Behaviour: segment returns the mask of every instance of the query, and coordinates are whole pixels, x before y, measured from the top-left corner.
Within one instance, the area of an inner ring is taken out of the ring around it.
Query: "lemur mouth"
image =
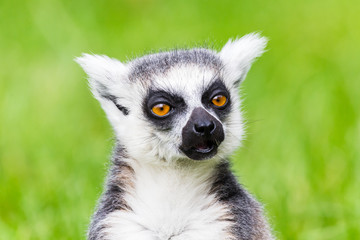
[[[200,153],[205,153],[203,154],[209,153],[216,147],[217,147],[215,143],[211,141],[206,141],[206,142],[195,145],[197,146],[192,147],[192,150],[197,152]]]
[[[198,142],[191,146],[186,146],[182,145],[180,148],[181,151],[190,158],[194,160],[201,160],[208,159],[216,155],[218,146],[215,141],[211,140],[206,140],[208,141],[202,141]]]

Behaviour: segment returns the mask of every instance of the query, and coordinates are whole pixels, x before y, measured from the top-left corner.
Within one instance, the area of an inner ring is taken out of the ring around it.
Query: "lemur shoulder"
[[[249,34],[239,39],[229,40],[220,52],[202,48],[164,52],[144,56],[126,63],[104,56],[86,54],[76,59],[88,75],[92,92],[103,108],[115,132],[116,144],[104,191],[99,202],[88,232],[88,240],[236,240],[273,239],[269,225],[264,216],[262,206],[239,184],[229,168],[228,156],[239,146],[244,133],[244,126],[240,108],[241,101],[238,95],[238,89],[254,60],[262,54],[266,45],[267,39],[256,34]]]

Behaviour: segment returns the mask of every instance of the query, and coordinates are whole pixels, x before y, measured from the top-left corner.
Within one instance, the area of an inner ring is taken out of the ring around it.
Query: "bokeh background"
[[[267,52],[255,63],[242,87],[248,130],[247,140],[232,159],[235,171],[244,185],[265,204],[268,216],[279,239],[360,239],[360,16],[360,2],[356,0],[305,0],[301,1],[281,0],[268,1],[260,0],[204,0],[200,1],[180,0],[130,0],[126,1],[104,0],[0,0],[0,239],[84,239],[89,220],[101,191],[113,142],[112,132],[104,114],[89,92],[84,73],[72,59],[83,52],[105,54],[125,61],[148,51],[174,47],[193,46],[205,43],[218,50],[230,38],[259,30],[270,39]]]

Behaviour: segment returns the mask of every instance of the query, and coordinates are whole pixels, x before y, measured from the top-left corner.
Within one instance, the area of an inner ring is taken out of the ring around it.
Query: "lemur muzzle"
[[[187,123],[184,127],[182,131],[182,144],[179,148],[190,158],[196,160],[201,160],[213,157],[217,153],[217,149],[220,144],[224,139],[224,133],[222,125],[218,120],[203,108],[199,107],[194,109]]]

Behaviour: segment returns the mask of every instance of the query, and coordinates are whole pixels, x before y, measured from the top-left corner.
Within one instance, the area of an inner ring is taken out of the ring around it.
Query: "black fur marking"
[[[222,121],[223,121],[231,110],[231,98],[229,92],[222,81],[218,79],[213,82],[213,84],[207,89],[206,89],[202,96],[202,103],[206,108],[214,110],[214,111]],[[215,106],[212,102],[211,99],[217,95],[222,95],[226,97],[227,98],[227,102],[223,107],[219,107]]]
[[[268,239],[268,236],[271,236],[265,221],[262,215],[262,207],[237,181],[235,177],[230,171],[229,163],[221,163],[218,167],[211,192],[216,194],[217,198],[226,205],[230,206],[231,214],[233,217],[234,224],[231,230],[232,234],[238,239],[247,240],[264,239]]]
[[[185,102],[183,98],[175,94],[170,93],[160,90],[149,90],[148,94],[143,103],[143,110],[148,119],[156,126],[157,126],[159,130],[167,131],[171,129],[173,124],[174,118],[175,120],[177,115],[185,111],[186,106]],[[159,103],[165,103],[171,107],[171,109],[168,115],[164,117],[159,117],[155,115],[152,111],[152,107]]]
[[[102,97],[109,100],[113,102],[118,109],[125,115],[128,115],[129,113],[129,112],[128,108],[125,107],[121,105],[116,102],[116,97],[112,95],[102,95]]]
[[[133,173],[133,169],[122,160],[127,155],[125,151],[122,147],[118,145],[114,151],[113,163],[109,171],[107,181],[106,188],[98,204],[97,209],[94,215],[93,215],[88,234],[88,240],[99,240],[103,239],[102,233],[102,229],[108,227],[100,222],[110,213],[117,210],[131,211],[130,207],[127,204],[123,198],[126,188],[132,183],[129,183],[128,175]]]
[[[129,79],[134,81],[135,79],[147,80],[151,79],[153,75],[164,74],[175,65],[195,64],[199,66],[204,66],[217,69],[220,69],[222,65],[220,58],[213,51],[206,49],[200,49],[182,50],[173,50],[171,51],[148,55],[134,60],[135,61],[130,62],[131,70],[129,75]]]

